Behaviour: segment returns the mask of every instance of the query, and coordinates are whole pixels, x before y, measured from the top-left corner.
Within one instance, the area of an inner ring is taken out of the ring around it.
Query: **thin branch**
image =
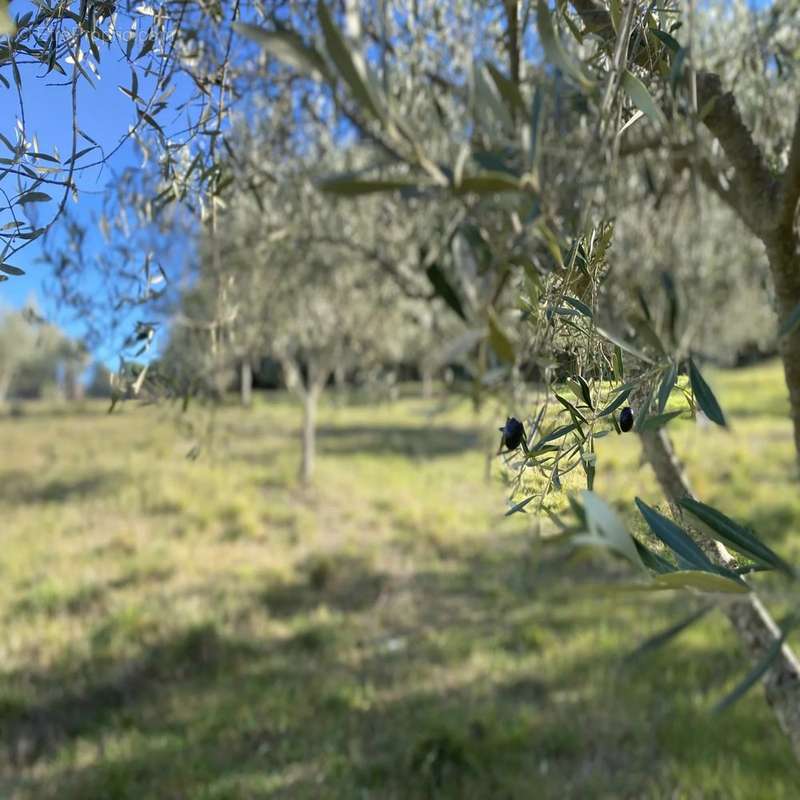
[[[707,72],[696,72],[698,108],[703,124],[718,140],[727,158],[736,171],[741,211],[746,213],[745,223],[763,240],[771,235],[778,223],[777,210],[777,201],[779,185],[776,178],[766,165],[762,151],[754,141],[740,114],[734,95],[730,92],[723,92],[719,75]],[[605,9],[592,0],[569,0],[588,29],[599,36],[609,48],[613,47],[616,37],[610,15]],[[635,53],[631,59],[637,61]]]
[[[393,259],[383,256],[378,249],[373,249],[368,246],[347,237],[343,237],[327,235],[314,236],[314,242],[333,246],[342,247],[348,250],[354,250],[374,262],[389,275],[406,297],[413,299],[428,299],[429,294],[410,285],[408,280],[398,269]]]
[[[601,6],[594,2],[594,0],[570,0],[573,6],[586,27],[591,33],[595,33],[603,39],[608,41],[615,38],[615,33],[614,28],[610,14]]]
[[[80,69],[79,64],[82,55],[81,46],[83,35],[81,31],[77,38],[75,49],[71,54],[74,60],[71,87],[71,153],[70,164],[63,194],[51,224],[60,217],[65,208],[70,191],[74,188],[73,184],[78,138],[78,111],[77,90],[78,78]]]
[[[511,79],[515,84],[519,85],[520,81],[519,18],[519,4],[518,0],[505,0],[506,30],[510,75]]]

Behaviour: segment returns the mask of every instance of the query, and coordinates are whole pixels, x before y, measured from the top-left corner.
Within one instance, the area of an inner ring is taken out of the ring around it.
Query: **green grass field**
[[[286,397],[270,394],[249,411],[227,406],[214,417],[213,438],[195,462],[184,457],[192,444],[167,410],[129,405],[111,417],[100,404],[71,412],[38,406],[0,420],[5,459],[0,482],[0,612],[4,618],[0,666],[1,798],[98,800],[160,798],[794,798],[800,797],[800,772],[758,689],[718,719],[707,710],[748,668],[720,615],[711,615],[664,650],[624,670],[620,658],[643,638],[696,607],[697,600],[682,594],[653,596],[602,591],[626,569],[605,557],[537,541],[525,515],[504,519],[505,491],[499,480],[485,481],[486,433],[504,420],[474,416],[466,403],[434,415],[435,403],[412,399],[376,406],[326,406],[321,413],[318,472],[313,490],[297,486],[299,413]],[[780,370],[773,365],[712,376],[733,428],[730,433],[681,421],[672,428],[699,497],[752,524],[781,553],[800,562],[800,495]],[[655,504],[661,500],[632,435],[599,441],[598,492],[628,511],[636,494]]]

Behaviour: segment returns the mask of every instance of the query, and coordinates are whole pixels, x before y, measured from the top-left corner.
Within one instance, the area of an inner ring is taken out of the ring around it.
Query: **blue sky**
[[[79,126],[99,143],[108,149],[124,135],[134,118],[132,102],[116,88],[120,85],[130,85],[130,72],[124,64],[107,59],[102,62],[101,80],[96,80],[94,90],[85,80],[78,83]],[[70,91],[63,76],[51,73],[52,81],[38,77],[44,69],[21,68],[25,105],[26,127],[29,137],[34,134],[38,137],[40,151],[50,153],[56,147],[62,158],[67,157],[71,149],[70,108]],[[88,208],[94,204],[111,176],[108,169],[92,168],[81,173],[78,180],[81,191],[79,204]],[[34,288],[37,281],[35,262],[38,251],[34,243],[19,254],[15,260],[24,268],[31,267],[31,273],[18,281],[9,281],[4,290],[10,290],[11,297],[17,298]],[[0,88],[0,100],[4,110],[3,128],[6,133],[12,128],[19,113],[12,83],[12,89]],[[116,170],[136,161],[133,145],[128,141],[114,157],[112,164]],[[7,117],[5,112],[10,112],[11,118]]]
[[[133,102],[118,87],[131,87],[131,72],[119,42],[110,48],[100,47],[99,78],[91,72],[94,88],[84,79],[78,80],[78,126],[108,153],[116,147],[136,118]],[[72,147],[70,69],[66,63],[67,77],[53,71],[44,78],[45,66],[22,64],[20,68],[27,140],[37,139],[37,151],[49,154],[57,152],[62,161],[68,157]],[[25,275],[11,278],[0,285],[0,305],[20,308],[34,299],[43,315],[75,336],[83,334],[83,326],[69,309],[60,309],[42,287],[50,278],[47,266],[41,262],[42,240],[36,240],[7,260],[26,271]],[[141,159],[132,140],[128,139],[105,165],[76,171],[75,178],[79,188],[77,205],[70,197],[66,207],[82,223],[88,222],[101,210],[106,187],[124,168],[139,166]],[[12,141],[16,138],[14,130],[21,112],[10,68],[4,68],[3,73],[12,86],[7,89],[0,83],[0,132]],[[29,206],[43,223],[51,218],[63,194],[59,187],[41,187],[53,196],[53,202]],[[120,342],[108,342],[95,354],[107,363],[116,360]],[[148,97],[155,81],[144,78],[140,68],[138,72],[139,95]],[[95,252],[104,245],[101,236],[94,228],[87,239],[87,249]],[[12,15],[30,9],[31,3],[15,0],[11,5]],[[85,156],[78,164],[95,162],[100,156],[98,150]],[[89,275],[82,287],[90,292],[99,279]],[[48,236],[58,239],[61,229],[57,221]],[[174,121],[165,110],[163,124]],[[141,47],[141,34],[133,53]],[[80,149],[89,143],[80,140]]]
[[[52,153],[56,147],[62,159],[66,158],[71,150],[71,102],[69,85],[64,85],[65,77],[53,73],[46,79],[39,78],[44,68],[23,67],[21,71],[27,134],[28,138],[37,135],[39,152]],[[117,89],[119,84],[130,86],[130,72],[127,66],[102,53],[105,57],[101,65],[101,79],[96,81],[94,90],[84,79],[78,85],[79,126],[106,149],[111,149],[126,132],[129,124],[134,120],[133,103]],[[14,256],[13,263],[26,270],[26,275],[12,278],[0,286],[3,304],[18,307],[24,305],[33,294],[48,316],[60,317],[63,323],[69,322],[42,293],[41,284],[46,275],[42,264],[38,263],[41,253],[41,243],[37,240]],[[112,170],[119,170],[139,162],[130,140],[118,152],[106,168],[97,167],[81,172],[76,179],[80,188],[78,207],[70,199],[68,203],[84,220],[100,208],[103,189],[113,176]],[[0,106],[3,110],[0,131],[9,137],[19,113],[13,83],[11,90],[0,86]],[[54,210],[56,202],[36,210],[44,218]],[[78,325],[71,324],[72,328],[77,332]]]

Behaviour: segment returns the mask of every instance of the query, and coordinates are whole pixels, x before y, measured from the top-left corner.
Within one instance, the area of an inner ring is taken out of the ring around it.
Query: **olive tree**
[[[43,321],[34,310],[29,308],[22,311],[3,311],[0,317],[0,402],[5,402],[9,396],[39,397],[45,389],[53,390],[61,380],[62,395],[68,400],[79,399],[82,390],[81,371],[86,362],[86,352],[80,342],[71,339],[60,329]]]
[[[560,72],[548,105],[541,70],[533,83],[523,57],[528,17],[518,2],[504,3],[506,73],[477,51],[468,95],[436,74],[420,77],[414,89],[431,104],[439,93],[461,107],[465,127],[451,132],[452,149],[433,144],[440,157],[430,158],[423,138],[400,110],[398,91],[383,68],[383,85],[360,53],[364,42],[345,36],[327,5],[318,3],[322,43],[292,39],[292,60],[303,69],[313,68],[335,87],[365,141],[390,155],[370,173],[334,176],[323,187],[330,192],[349,195],[410,190],[481,199],[481,212],[497,221],[482,227],[492,269],[512,263],[523,312],[517,340],[547,357],[567,347],[574,399],[569,400],[552,381],[550,392],[567,424],[548,422],[547,405],[530,418],[532,430],[518,442],[519,487],[528,471],[545,481],[509,511],[517,512],[559,486],[562,475],[582,466],[589,492],[574,502],[576,544],[602,544],[630,559],[649,587],[742,595],[722,606],[755,664],[733,699],[764,675],[767,697],[796,751],[800,753],[800,666],[781,632],[743,575],[755,568],[775,568],[793,581],[795,571],[750,532],[693,497],[663,427],[676,415],[665,408],[681,370],[688,371],[689,385],[680,387],[690,408],[725,426],[724,414],[702,374],[689,341],[675,327],[680,317],[674,285],[665,286],[669,313],[656,320],[643,303],[613,304],[602,293],[608,275],[612,228],[602,220],[615,216],[616,180],[622,161],[644,156],[663,159],[675,171],[685,170],[725,201],[765,247],[781,330],[781,348],[800,458],[800,330],[796,213],[800,184],[800,129],[793,69],[757,71],[746,83],[780,102],[790,98],[791,112],[758,132],[772,137],[767,147],[757,145],[736,97],[722,88],[739,63],[726,56],[713,70],[702,68],[701,48],[723,24],[712,19],[704,30],[690,8],[685,18],[680,5],[612,4],[583,0],[559,5],[555,15],[542,0],[535,7],[536,34],[547,60]],[[598,463],[592,442],[622,423],[627,430],[634,422],[645,454],[674,510],[671,520],[640,500],[639,509],[662,552],[632,536],[591,490]],[[769,13],[765,42],[796,54],[797,10],[781,5]],[[488,339],[495,353],[517,362],[517,348],[490,308],[486,316]],[[275,38],[266,35],[262,44],[280,57]],[[616,414],[629,397],[632,406],[617,423]],[[572,202],[565,201],[564,185],[572,187]]]
[[[301,479],[309,482],[314,470],[317,408],[321,394],[336,370],[369,370],[372,365],[399,361],[402,355],[403,327],[410,323],[403,311],[404,297],[392,275],[377,269],[367,245],[381,209],[373,204],[355,216],[349,206],[332,207],[321,200],[305,171],[284,175],[279,185],[256,196],[246,191],[234,193],[228,201],[223,228],[213,237],[208,233],[201,248],[200,275],[185,294],[178,313],[173,316],[170,361],[176,361],[176,369],[194,371],[195,375],[226,374],[244,358],[271,357],[280,363],[287,388],[300,399],[303,407]],[[224,254],[224,263],[218,262],[211,255],[216,247]],[[349,246],[351,240],[361,242],[360,249]]]
[[[789,396],[797,454],[800,459],[800,337],[795,320],[800,299],[800,259],[796,216],[800,187],[800,111],[795,82],[787,75],[737,69],[728,58],[718,56],[712,69],[703,69],[701,60],[693,51],[693,16],[688,19],[688,40],[683,46],[654,19],[632,5],[619,20],[602,4],[582,0],[571,5],[595,41],[595,51],[608,59],[610,81],[616,76],[632,101],[657,120],[667,112],[681,115],[695,150],[683,162],[731,208],[765,248],[782,336],[781,351]],[[727,615],[757,661],[756,672],[764,670],[767,697],[796,752],[800,754],[800,664],[789,649],[759,599],[752,597],[727,607]],[[642,445],[663,489],[676,510],[691,502],[692,492],[664,430],[643,432]],[[770,12],[769,26],[762,45],[788,47],[790,53],[797,53],[797,9],[779,6]],[[784,113],[759,115],[758,133],[767,140],[757,145],[751,129],[746,123],[740,102],[752,103],[754,89],[783,107]],[[737,563],[718,536],[715,545],[701,539],[709,556],[727,568]],[[672,156],[681,133],[659,137],[655,146]],[[735,69],[744,99],[725,89]],[[635,42],[630,49],[621,46],[626,29]],[[697,385],[694,393],[701,398],[707,387]],[[709,408],[710,415],[722,422],[721,414]],[[651,39],[655,38],[660,48],[653,52]],[[715,20],[710,20],[709,31],[715,33]],[[679,132],[684,125],[673,124],[673,131]],[[670,27],[682,20],[673,17]]]

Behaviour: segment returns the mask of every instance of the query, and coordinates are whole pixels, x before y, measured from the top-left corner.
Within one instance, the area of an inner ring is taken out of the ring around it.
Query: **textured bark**
[[[240,398],[242,407],[250,407],[252,403],[252,390],[253,378],[252,365],[248,359],[243,359],[240,366]]]
[[[772,708],[781,728],[789,739],[796,757],[800,760],[800,663],[788,645],[783,645],[781,652],[765,675],[763,681],[766,700]],[[780,635],[780,630],[757,596],[753,593],[741,599],[725,604],[722,608],[754,663],[763,659]],[[677,504],[682,497],[693,496],[684,471],[674,452],[667,433],[663,429],[657,432],[647,432],[640,435],[644,453],[673,509],[673,513],[680,519],[680,508]],[[737,564],[725,546],[702,536],[694,536],[710,558],[719,564],[731,567]]]
[[[300,471],[300,478],[303,483],[309,483],[313,476],[315,459],[317,393],[311,390],[305,393],[303,400],[302,456]]]
[[[744,122],[738,109],[734,95],[723,91],[720,79],[715,73],[699,72],[697,76],[698,103],[700,110],[707,109],[703,122],[711,134],[718,140],[727,159],[735,170],[731,185],[730,197],[737,200],[735,210],[743,220],[762,240],[779,226],[778,206],[780,195],[780,180],[767,167],[762,153]]]
[[[800,109],[798,107],[792,142],[790,149],[788,162],[781,189],[780,200],[780,224],[792,230],[800,193]]]
[[[280,358],[287,387],[292,392],[301,399],[303,406],[303,414],[301,434],[301,459],[299,471],[299,479],[306,484],[310,483],[314,472],[316,445],[316,413],[319,398],[330,376],[332,368],[323,368],[313,358],[307,357],[305,362],[306,374],[304,379],[299,363],[288,355]]]
[[[795,219],[800,188],[800,109],[798,113],[786,171],[780,175],[774,173],[767,167],[762,153],[742,119],[733,93],[723,91],[718,76],[708,73],[699,73],[697,77],[699,102],[710,109],[702,121],[719,142],[726,157],[735,170],[730,189],[721,195],[761,241],[765,247],[775,292],[776,313],[780,324],[784,323],[800,303],[800,245],[795,225]],[[800,463],[800,327],[780,339],[780,350],[789,397],[796,457]],[[714,177],[701,170],[700,175],[717,193]]]
[[[775,293],[776,309],[779,321],[783,323],[800,303],[800,256],[797,238],[790,229],[779,231],[765,242]],[[797,457],[800,461],[800,325],[791,333],[780,339],[780,350],[789,397],[794,440]]]

